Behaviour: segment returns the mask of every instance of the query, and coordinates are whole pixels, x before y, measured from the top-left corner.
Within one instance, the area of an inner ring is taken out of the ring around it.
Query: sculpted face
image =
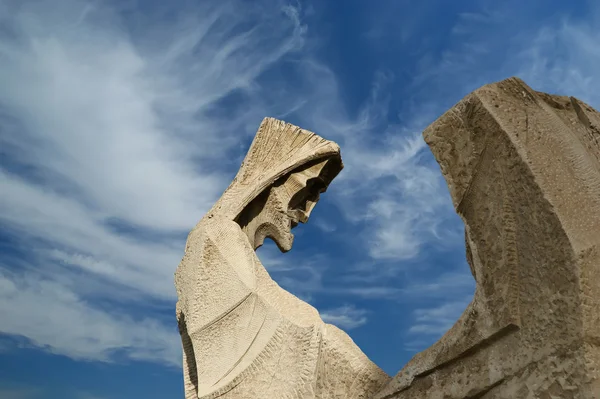
[[[339,166],[335,165],[336,160],[323,160],[308,164],[277,181],[271,188],[266,190],[253,201],[249,205],[240,215],[237,220],[255,249],[261,246],[267,237],[272,238],[283,253],[291,249],[294,236],[290,231],[300,223],[306,223],[319,198],[320,194],[326,190],[327,186],[339,170]]]

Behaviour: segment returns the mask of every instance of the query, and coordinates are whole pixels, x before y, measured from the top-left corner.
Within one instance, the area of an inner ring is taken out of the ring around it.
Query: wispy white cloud
[[[393,286],[385,285],[384,286],[382,281],[380,285],[366,285],[349,284],[345,287],[341,288],[330,287],[326,288],[328,292],[335,295],[348,296],[364,299],[383,299],[398,300],[400,297],[401,289]]]
[[[369,222],[370,228],[368,232],[369,252],[373,258],[399,260],[413,258],[419,254],[422,245],[433,238],[437,229],[451,210],[448,206],[448,197],[444,192],[445,188],[435,165],[423,164],[423,155],[427,149],[419,131],[408,132],[397,129],[387,141],[386,149],[359,150],[358,145],[347,157],[361,163],[359,167],[354,168],[354,173],[348,177],[348,185],[353,192],[347,193],[350,198],[360,196],[360,192],[369,194],[362,212],[354,207],[351,212]]]
[[[475,290],[475,281],[465,260],[463,264],[458,265],[449,271],[440,271],[434,276],[427,276],[426,278],[412,279],[406,283],[401,290],[403,298],[415,298],[420,297],[430,299],[442,299],[455,297],[472,296]]]
[[[378,72],[372,85],[371,94],[355,115],[349,115],[343,111],[341,96],[333,72],[324,65],[304,71],[311,80],[321,82],[317,91],[305,94],[311,100],[299,110],[300,119],[306,122],[306,126],[340,142],[345,168],[335,182],[335,189],[328,194],[340,207],[346,219],[363,230],[355,239],[365,245],[369,255],[376,260],[395,261],[414,258],[419,255],[423,245],[442,236],[452,241],[457,235],[453,228],[448,228],[448,220],[454,217],[447,189],[436,164],[422,138],[421,133],[433,115],[422,112],[408,119],[408,123],[403,126],[389,124],[389,115],[394,112],[390,107],[389,100],[391,94],[389,89],[395,77],[390,73]]]
[[[47,9],[44,2],[16,10],[12,26],[19,40],[5,41],[1,48],[3,72],[0,78],[4,89],[0,98],[3,108],[20,122],[19,131],[3,135],[1,139],[25,157],[21,162],[40,169],[46,183],[56,190],[56,180],[73,188],[74,194],[101,217],[119,218],[141,226],[164,229],[187,229],[191,226],[190,215],[199,216],[211,205],[226,183],[215,170],[195,161],[202,160],[216,152],[225,153],[240,135],[235,129],[252,121],[252,115],[244,114],[229,118],[211,116],[211,109],[218,101],[240,89],[250,87],[258,75],[301,41],[302,30],[293,19],[279,18],[280,24],[272,24],[276,18],[251,7],[246,11],[253,14],[242,17],[232,1],[204,14],[201,9],[186,17],[177,30],[160,29],[170,32],[172,41],[155,43],[155,47],[137,46],[112,22],[94,15],[94,7],[76,26],[73,21],[87,4],[79,1],[62,0]],[[275,29],[285,34],[277,41],[264,41]],[[249,17],[257,18],[254,29],[242,27]],[[150,26],[147,35],[157,34]]]
[[[114,354],[118,353],[130,359],[165,362],[179,367],[181,356],[176,325],[165,326],[155,319],[140,317],[132,317],[115,309],[103,309],[94,305],[58,282],[29,273],[21,276],[3,271],[0,275],[0,314],[3,320],[2,332],[11,335],[25,335],[31,345],[42,348],[52,353],[63,355],[79,360],[111,361]]]
[[[266,0],[258,4],[227,0],[214,6],[197,5],[164,19],[162,11],[148,8],[136,25],[128,26],[119,10],[104,3],[73,0],[48,1],[3,1],[0,12],[4,26],[0,48],[0,123],[0,152],[2,156],[0,214],[3,232],[27,250],[22,254],[30,263],[12,257],[1,260],[3,304],[1,332],[25,336],[36,346],[78,359],[110,361],[114,352],[123,352],[130,358],[178,364],[179,338],[172,322],[167,327],[157,320],[98,308],[91,299],[128,300],[158,299],[174,303],[173,272],[183,253],[183,237],[228,184],[232,165],[238,164],[240,139],[247,141],[267,112],[258,78],[267,68],[302,46],[304,33],[295,10],[276,1]],[[227,108],[228,102],[240,103],[238,109]]]
[[[417,351],[424,350],[442,336],[453,326],[464,311],[472,299],[472,296],[461,297],[457,299],[449,296],[437,306],[414,309],[412,314],[413,318],[413,322],[406,332],[407,339],[404,345],[405,349],[409,351]]]
[[[413,334],[423,334],[439,336],[443,335],[456,321],[472,299],[468,297],[461,300],[449,302],[433,308],[416,309],[413,314],[416,322],[409,328],[408,333]]]
[[[322,293],[324,289],[323,282],[323,274],[328,270],[329,266],[323,256],[316,254],[303,259],[297,255],[288,254],[282,255],[277,248],[272,242],[268,242],[265,246],[260,248],[257,253],[262,263],[273,278],[282,287],[301,299],[310,303],[314,302],[315,295]]]
[[[21,240],[33,240],[48,242],[56,249],[45,251],[48,260],[58,260],[126,285],[148,294],[164,298],[173,298],[174,289],[160,281],[170,277],[180,255],[182,244],[167,240],[159,243],[145,243],[119,234],[110,230],[106,225],[104,219],[72,197],[60,195],[43,186],[33,184],[21,178],[0,171],[0,183],[6,190],[7,194],[0,199],[0,221]]]
[[[573,96],[596,106],[600,106],[600,93],[597,89],[600,84],[600,72],[597,67],[600,62],[600,30],[594,22],[575,22],[569,19],[565,19],[553,26],[548,26],[541,29],[537,32],[528,46],[524,46],[518,54],[521,63],[516,73],[537,90]]]
[[[350,330],[361,326],[367,323],[367,311],[363,309],[359,309],[352,305],[345,305],[343,306],[326,310],[320,312],[322,319],[327,323],[333,324],[343,329]]]
[[[536,90],[575,96],[592,103],[600,101],[592,83],[598,81],[597,63],[600,8],[595,1],[581,1],[576,7],[580,13],[573,15],[570,8],[558,3],[549,6],[546,2],[536,1],[525,3],[512,0],[500,3],[487,0],[478,0],[473,12],[460,14],[443,51],[438,54],[428,54],[423,58],[420,70],[413,82],[413,89],[418,90],[421,101],[427,95],[444,108],[449,107],[463,96],[483,85],[512,76],[519,76]]]
[[[321,230],[326,233],[332,233],[336,231],[337,230],[337,226],[334,222],[322,219],[317,219],[316,221],[312,221],[312,222],[315,226]]]

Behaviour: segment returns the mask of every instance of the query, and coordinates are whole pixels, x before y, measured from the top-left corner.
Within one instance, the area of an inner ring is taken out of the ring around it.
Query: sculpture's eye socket
[[[312,210],[319,199],[320,194],[326,190],[326,185],[322,178],[317,177],[308,180],[305,187],[296,193],[291,199],[288,206],[288,209],[295,212],[298,216],[299,221],[304,223],[308,218]]]

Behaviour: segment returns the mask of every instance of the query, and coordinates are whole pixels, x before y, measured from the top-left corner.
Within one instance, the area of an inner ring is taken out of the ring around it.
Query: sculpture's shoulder
[[[255,263],[257,262],[256,256],[247,239],[236,222],[226,219],[213,218],[201,221],[189,234],[186,244],[185,253],[175,273],[175,285],[180,303],[178,308],[182,311],[189,310],[190,306],[195,309],[191,313],[201,316],[203,320],[200,324],[208,322],[225,310],[250,294],[256,287]]]
[[[230,219],[217,217],[213,217],[204,219],[195,226],[188,235],[185,248],[184,257],[178,268],[178,270],[187,265],[186,258],[194,258],[200,261],[208,261],[215,256],[219,255],[226,258],[229,261],[237,262],[255,260],[255,253],[250,244],[246,236],[236,222]]]
[[[348,334],[334,325],[325,323],[322,332],[322,341],[320,351],[318,370],[318,385],[321,389],[320,397],[335,397],[341,393],[346,397],[371,397],[386,384],[390,381],[390,377],[365,355]],[[335,373],[330,372],[334,369]]]
[[[232,250],[239,253],[239,249],[249,245],[238,224],[230,219],[218,217],[212,217],[210,218],[204,218],[192,229],[188,235],[185,246],[184,256],[179,264],[175,273],[175,285],[180,286],[186,274],[198,272],[198,270],[214,262],[223,251],[228,255]],[[241,258],[238,261],[245,259]]]
[[[216,217],[205,217],[192,229],[188,235],[186,243],[185,251],[187,251],[201,248],[209,242],[217,244],[223,243],[232,239],[238,241],[242,244],[248,240],[242,240],[245,236],[242,231],[240,226],[234,221],[228,218],[214,216]]]

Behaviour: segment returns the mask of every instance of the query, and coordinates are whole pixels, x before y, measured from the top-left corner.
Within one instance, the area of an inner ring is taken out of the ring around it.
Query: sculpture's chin
[[[256,232],[255,239],[255,249],[263,245],[265,239],[269,238],[273,240],[281,252],[285,253],[291,250],[293,244],[294,236],[291,232],[289,228],[279,227],[272,223],[267,223],[262,225]]]
[[[288,252],[292,248],[294,237],[289,228],[280,227],[272,230],[268,236],[270,238],[274,241],[277,246],[282,253]]]
[[[292,233],[288,233],[285,238],[281,239],[281,238],[278,239],[271,237],[281,252],[284,253],[288,252],[292,248],[293,242],[294,237]]]

